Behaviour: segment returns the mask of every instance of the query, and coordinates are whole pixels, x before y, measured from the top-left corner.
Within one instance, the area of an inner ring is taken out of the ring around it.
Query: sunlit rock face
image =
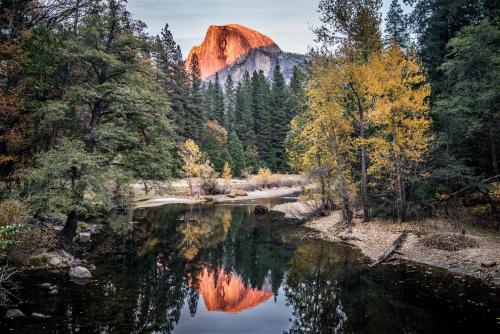
[[[245,286],[241,279],[237,274],[227,273],[221,268],[217,274],[211,273],[205,268],[198,278],[199,291],[203,297],[206,309],[209,311],[222,311],[232,313],[239,312],[243,310],[252,308],[272,297],[272,293],[270,288],[265,288],[261,290]]]
[[[251,74],[255,71],[262,70],[267,77],[270,76],[275,65],[279,61],[283,74],[288,81],[293,72],[293,66],[303,64],[306,57],[302,55],[287,53],[283,52],[275,42],[270,38],[256,31],[240,25],[234,24],[220,26],[210,26],[204,40],[201,45],[193,47],[189,54],[185,65],[188,67],[194,54],[198,56],[203,80],[211,80],[218,71],[222,82],[224,82],[229,74],[236,83],[241,80],[246,70]]]

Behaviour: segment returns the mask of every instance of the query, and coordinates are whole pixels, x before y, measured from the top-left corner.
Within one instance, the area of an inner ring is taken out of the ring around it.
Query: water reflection
[[[214,272],[210,272],[206,267],[198,277],[198,284],[197,288],[203,298],[205,306],[208,311],[222,311],[232,313],[239,312],[256,306],[272,297],[271,289],[269,285],[265,286],[260,290],[245,285],[239,275],[235,273],[228,273],[222,268]]]
[[[429,275],[422,270],[385,266],[369,270],[361,261],[358,253],[346,246],[302,238],[303,230],[294,224],[287,224],[278,214],[271,214],[259,219],[253,215],[253,206],[201,205],[194,206],[171,205],[159,208],[138,210],[133,216],[113,224],[113,231],[103,235],[92,253],[98,269],[93,280],[86,286],[73,285],[64,275],[30,274],[24,278],[24,287],[19,296],[27,302],[19,307],[26,313],[37,312],[52,315],[43,321],[44,331],[52,333],[236,333],[441,333],[471,331],[488,332],[496,327],[494,310],[500,308],[498,300],[489,290],[467,285],[447,275]],[[40,321],[9,322],[3,318],[0,322],[0,330],[13,329],[20,333],[39,332]],[[47,281],[59,285],[60,295],[50,297],[36,284]]]

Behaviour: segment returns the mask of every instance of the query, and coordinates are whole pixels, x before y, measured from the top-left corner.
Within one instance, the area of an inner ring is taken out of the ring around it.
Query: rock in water
[[[254,214],[257,215],[264,215],[268,213],[269,209],[265,206],[261,205],[257,205],[254,209]]]
[[[90,241],[90,238],[91,234],[87,232],[81,232],[83,233],[79,233],[79,239],[78,239],[80,243],[86,243]]]
[[[17,309],[8,309],[6,313],[5,317],[9,319],[13,319],[25,317],[25,315],[21,310]]]
[[[49,318],[51,317],[40,313],[33,312],[32,315],[33,318],[44,319]]]
[[[81,279],[84,278],[88,278],[92,277],[91,273],[90,272],[87,268],[81,266],[78,266],[70,268],[69,272],[69,276],[73,278],[77,278]]]
[[[240,82],[246,70],[251,74],[255,71],[262,70],[267,77],[270,77],[276,63],[279,62],[281,68],[284,76],[287,81],[292,77],[294,66],[303,64],[307,57],[303,55],[294,54],[283,52],[277,44],[270,38],[252,29],[236,24],[231,24],[220,26],[210,26],[203,42],[198,46],[193,47],[189,54],[186,63],[188,70],[192,57],[196,54],[199,60],[201,73],[204,80],[212,80],[217,72],[223,84],[230,74],[234,82]]]

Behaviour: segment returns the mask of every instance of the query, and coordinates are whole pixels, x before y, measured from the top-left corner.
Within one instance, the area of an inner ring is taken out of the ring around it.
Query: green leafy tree
[[[27,175],[28,190],[24,193],[28,199],[54,195],[56,201],[70,190],[70,202],[62,202],[62,208],[55,205],[44,207],[33,202],[33,209],[56,211],[68,215],[66,234],[69,238],[74,231],[76,218],[91,211],[94,206],[104,207],[101,193],[94,189],[93,182],[87,180],[99,179],[101,187],[110,186],[106,195],[111,194],[111,184],[118,186],[133,179],[141,181],[146,185],[149,180],[166,180],[171,174],[172,129],[167,116],[170,110],[163,89],[157,82],[154,69],[143,60],[148,51],[148,40],[144,38],[143,25],[139,22],[131,20],[123,1],[111,1],[103,3],[95,3],[87,14],[81,18],[77,35],[68,40],[67,52],[63,67],[71,69],[60,73],[66,76],[66,89],[60,94],[34,94],[30,103],[40,116],[42,124],[52,124],[50,145],[47,152],[36,157],[34,169]],[[57,193],[48,192],[46,187],[51,187],[50,182],[57,182],[65,177],[76,184],[71,186],[59,185],[64,189]],[[59,176],[53,181],[49,164],[60,163]],[[46,79],[44,71],[32,71],[33,81]],[[65,159],[74,164],[73,155],[86,164],[71,166],[62,163]],[[99,175],[106,175],[109,182],[101,182]],[[49,184],[40,183],[43,178],[49,180]],[[51,200],[47,198],[46,202],[50,204]],[[41,54],[47,53],[42,49]]]

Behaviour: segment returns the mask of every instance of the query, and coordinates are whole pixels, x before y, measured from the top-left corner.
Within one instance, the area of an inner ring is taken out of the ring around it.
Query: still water
[[[0,332],[33,333],[322,333],[500,333],[500,291],[483,286],[477,282],[458,278],[435,269],[408,264],[390,264],[368,269],[366,259],[348,246],[304,238],[307,230],[275,213],[256,218],[252,211],[256,203],[275,204],[287,199],[277,199],[239,204],[199,205],[167,205],[162,207],[136,210],[132,216],[115,219],[110,225],[110,229],[99,237],[87,257],[97,268],[92,279],[85,284],[70,281],[63,273],[30,273],[21,278],[22,289],[17,293],[23,302],[18,306],[27,314],[34,312],[50,315],[49,319],[13,321],[0,320]],[[51,297],[37,285],[44,282],[58,284],[59,294]]]

